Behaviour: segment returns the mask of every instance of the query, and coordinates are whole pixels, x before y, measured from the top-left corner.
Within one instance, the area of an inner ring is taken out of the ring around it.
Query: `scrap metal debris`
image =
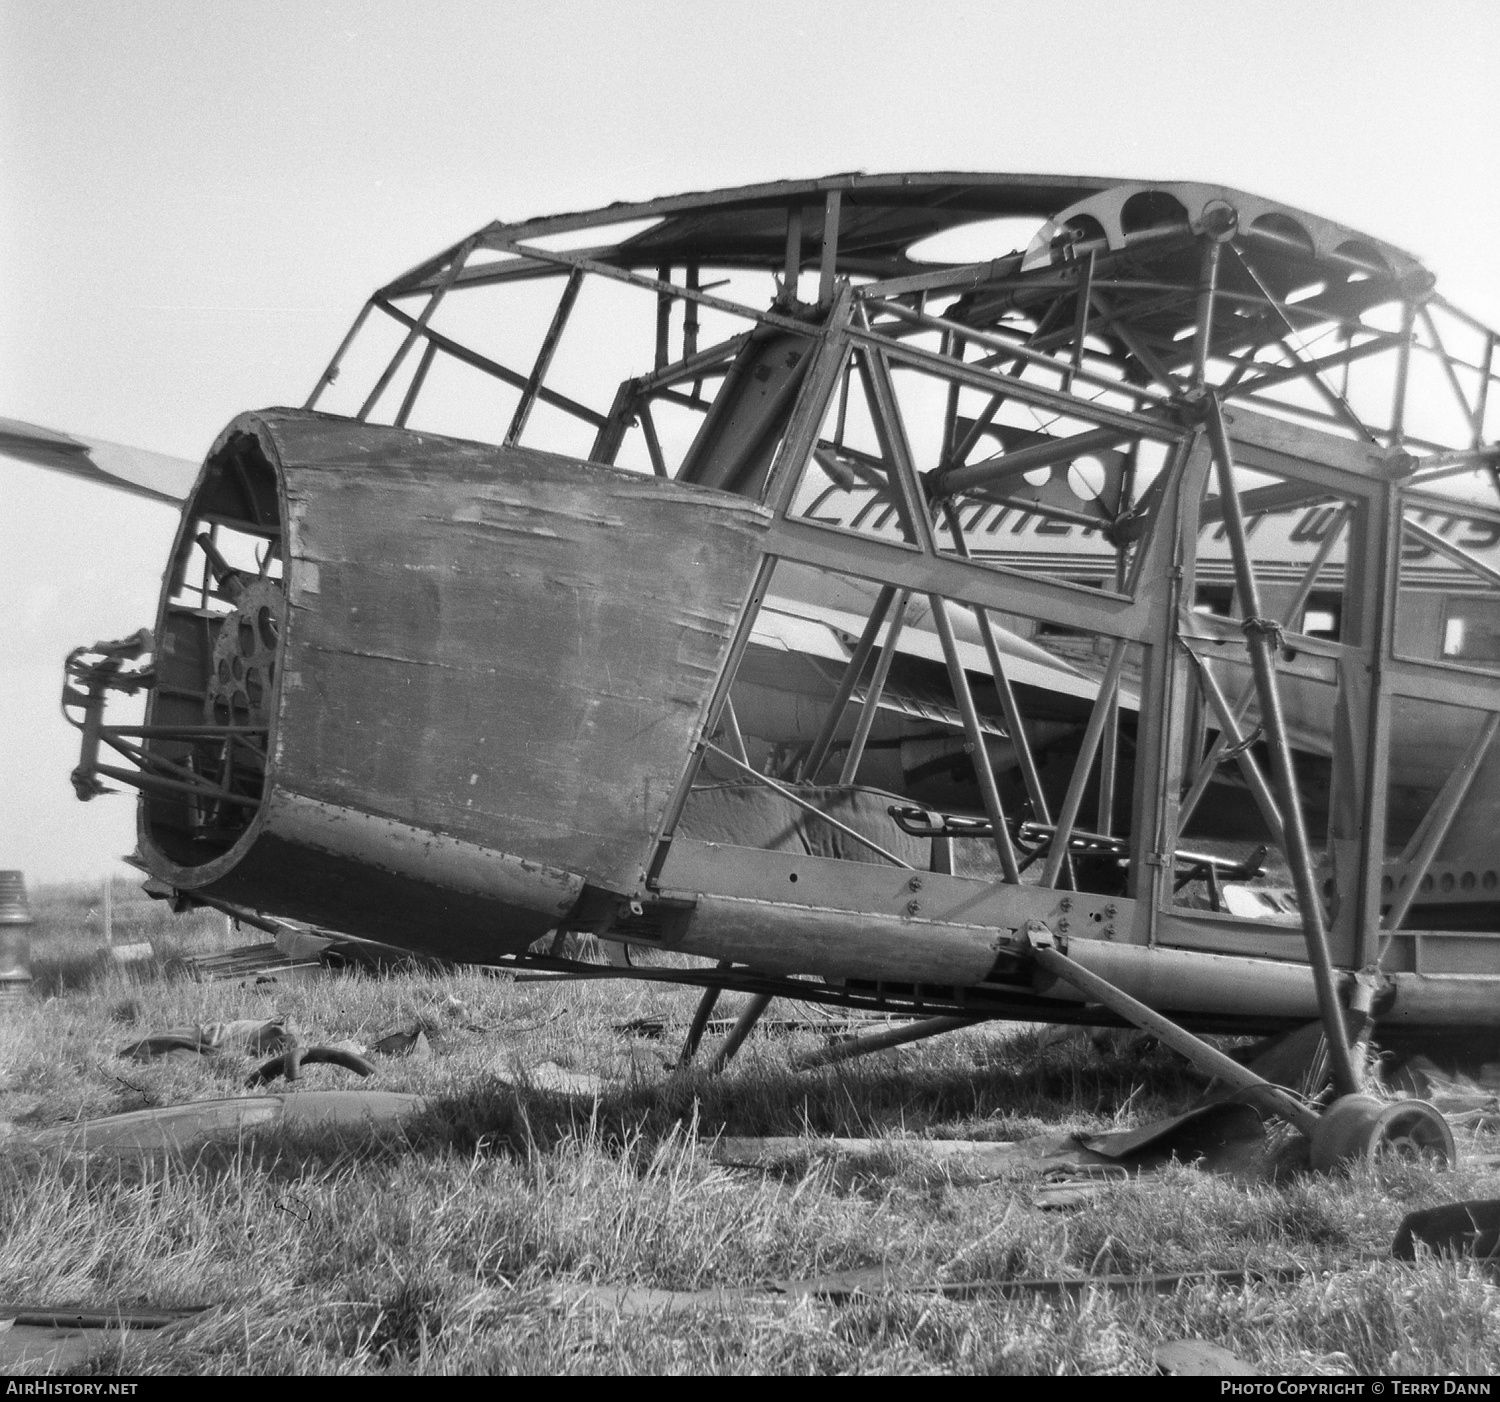
[[[264,1063],[246,1079],[245,1084],[250,1089],[284,1076],[289,1081],[296,1081],[304,1064],[329,1064],[344,1067],[361,1076],[373,1075],[376,1069],[374,1064],[358,1053],[341,1046],[316,1046],[304,1048],[293,1045]]]
[[[633,1285],[562,1285],[555,1290],[552,1303],[559,1307],[592,1307],[611,1311],[622,1317],[653,1316],[692,1311],[739,1309],[750,1303],[789,1303],[805,1297],[839,1303],[889,1294],[936,1295],[954,1301],[1031,1296],[1063,1298],[1099,1290],[1170,1294],[1182,1288],[1202,1285],[1232,1288],[1251,1283],[1288,1283],[1308,1274],[1304,1266],[1290,1265],[1276,1267],[1159,1273],[1101,1274],[1046,1277],[988,1278],[957,1282],[906,1280],[884,1266],[850,1270],[804,1280],[778,1281],[750,1287],[710,1287],[698,1290],[671,1290]]]
[[[1439,1256],[1470,1258],[1477,1261],[1493,1275],[1500,1267],[1500,1198],[1463,1201],[1408,1213],[1400,1222],[1390,1252],[1394,1260],[1410,1262],[1417,1260],[1418,1246]]]
[[[1410,1058],[1395,1074],[1391,1083],[1397,1093],[1406,1092],[1427,1099],[1454,1126],[1477,1130],[1492,1130],[1500,1127],[1500,1063],[1486,1063],[1476,1068],[1446,1071],[1426,1056],[1418,1055]]]
[[[1052,1205],[1075,1205],[1062,1190],[1071,1188],[1078,1203],[1107,1191],[1109,1178],[1130,1169],[1138,1171],[1162,1166],[1174,1160],[1199,1164],[1218,1172],[1241,1172],[1263,1160],[1265,1139],[1260,1117],[1251,1107],[1229,1103],[1205,1106],[1134,1130],[1095,1135],[1046,1135],[1020,1141],[989,1141],[907,1138],[721,1137],[709,1149],[714,1161],[725,1167],[770,1169],[805,1161],[809,1155],[868,1157],[877,1153],[910,1152],[978,1180],[1006,1176],[1022,1165],[1047,1171],[1072,1170],[1072,1180],[1056,1185]]]
[[[0,1373],[14,1374],[24,1371],[59,1371],[87,1364],[96,1355],[123,1342],[127,1331],[146,1331],[158,1336],[194,1324],[210,1306],[161,1309],[131,1310],[65,1306],[50,1307],[8,1302],[0,1304]]]
[[[423,1112],[427,1104],[421,1096],[385,1091],[350,1090],[309,1091],[203,1100],[112,1115],[28,1133],[19,1131],[3,1140],[7,1153],[20,1148],[111,1154],[123,1157],[184,1152],[214,1140],[232,1139],[265,1129],[367,1131],[398,1127]]]
[[[152,1034],[120,1049],[116,1055],[144,1061],[181,1051],[197,1054],[229,1052],[252,1055],[261,1055],[280,1050],[296,1040],[296,1032],[288,1027],[283,1017],[269,1020],[244,1019],[179,1027]]]
[[[456,967],[451,962],[418,955],[395,947],[346,935],[321,934],[291,924],[258,922],[263,928],[276,930],[274,940],[237,947],[226,952],[183,958],[177,967],[197,981],[249,980],[271,982],[355,969],[380,974],[409,970],[444,972]]]
[[[451,961],[419,954],[398,947],[344,934],[323,933],[287,924],[276,933],[275,945],[285,958],[295,961],[313,960],[329,970],[360,970],[371,973],[384,974],[403,971],[450,972],[458,966]]]
[[[1087,1206],[1131,1180],[1154,1170],[1143,1170],[1133,1174],[1122,1165],[1082,1165],[1075,1167],[1056,1167],[1048,1170],[1045,1181],[1031,1194],[1031,1206],[1041,1210],[1056,1210]]]
[[[781,1136],[759,1137],[721,1137],[710,1146],[710,1158],[720,1166],[768,1170],[793,1165],[818,1156],[869,1157],[876,1154],[910,1152],[936,1163],[955,1166],[971,1177],[1004,1176],[1023,1163],[1067,1163],[1071,1166],[1109,1162],[1103,1157],[1080,1147],[1072,1136],[1060,1135],[1025,1141],[988,1141],[899,1138],[878,1139],[866,1138]]]
[[[550,1091],[563,1094],[587,1096],[597,1099],[605,1093],[606,1087],[604,1080],[596,1075],[570,1071],[551,1061],[519,1069],[497,1069],[494,1074],[502,1083],[516,1087]]]
[[[1258,1376],[1260,1371],[1224,1348],[1209,1341],[1195,1338],[1185,1338],[1166,1341],[1156,1346],[1152,1354],[1158,1372],[1171,1376]]]
[[[755,1025],[757,1033],[778,1034],[805,1033],[830,1037],[848,1036],[872,1026],[882,1026],[892,1020],[884,1016],[839,1017],[802,1017],[760,1018]],[[652,1039],[665,1037],[669,1020],[666,1016],[642,1016],[611,1025],[616,1034]],[[724,1036],[735,1026],[736,1018],[710,1019],[704,1026],[705,1036]],[[901,1024],[909,1019],[900,1019]]]
[[[383,1055],[404,1057],[414,1059],[429,1059],[433,1054],[433,1048],[424,1026],[420,1022],[397,1027],[380,1034],[371,1042],[371,1050]]]
[[[185,957],[175,967],[197,982],[230,981],[278,982],[284,979],[297,979],[322,972],[323,966],[316,958],[290,958],[274,941],[243,946],[218,954]]]

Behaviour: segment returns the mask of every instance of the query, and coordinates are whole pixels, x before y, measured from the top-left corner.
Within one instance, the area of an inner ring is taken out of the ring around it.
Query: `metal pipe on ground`
[[[853,1037],[792,1058],[790,1065],[797,1070],[808,1070],[903,1045],[975,1025],[976,1019],[956,1016],[941,1016],[923,1020],[865,1035]]]

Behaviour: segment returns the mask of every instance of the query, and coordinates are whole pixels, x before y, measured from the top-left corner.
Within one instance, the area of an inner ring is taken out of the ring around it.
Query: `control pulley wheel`
[[[269,720],[284,600],[279,581],[258,579],[242,589],[234,609],[220,624],[214,646],[206,702],[206,719],[213,725],[267,726]]]
[[[1368,1095],[1354,1094],[1337,1099],[1320,1118],[1311,1136],[1311,1165],[1315,1171],[1323,1172],[1388,1155],[1450,1167],[1456,1163],[1456,1150],[1451,1130],[1440,1112],[1428,1102],[1417,1100],[1387,1102]]]

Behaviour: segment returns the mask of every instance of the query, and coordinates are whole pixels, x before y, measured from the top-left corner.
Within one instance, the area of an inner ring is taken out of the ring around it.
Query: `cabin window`
[[[1335,592],[1315,591],[1310,595],[1303,612],[1298,631],[1311,637],[1337,641],[1341,631],[1342,595]]]
[[[1233,615],[1233,587],[1228,585],[1198,585],[1194,606],[1195,612],[1227,617]]]
[[[1500,663],[1500,598],[1479,595],[1470,596],[1456,595],[1446,601],[1443,635],[1442,656],[1448,659]]]
[[[1061,624],[1043,621],[1038,623],[1036,634],[1037,638],[1060,637],[1075,637],[1088,636],[1084,630]],[[1074,582],[1086,588],[1100,590],[1105,587],[1105,581],[1097,579],[1076,580]]]

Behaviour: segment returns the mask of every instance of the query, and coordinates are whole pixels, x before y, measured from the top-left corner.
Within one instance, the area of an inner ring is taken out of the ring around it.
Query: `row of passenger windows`
[[[1337,641],[1340,635],[1342,612],[1342,594],[1332,591],[1314,591],[1309,597],[1294,631],[1313,637]],[[1234,616],[1234,589],[1227,585],[1201,585],[1197,590],[1195,611],[1223,616]]]
[[[1451,594],[1442,599],[1441,643],[1440,656],[1448,660],[1500,663],[1500,596],[1476,594]],[[1342,594],[1330,591],[1313,591],[1295,630],[1308,636],[1337,642],[1340,636],[1342,617]],[[1233,587],[1224,585],[1200,585],[1195,604],[1197,611],[1223,616],[1235,614]],[[1430,656],[1431,642],[1416,651]],[[1409,653],[1411,647],[1403,644],[1397,650]]]

